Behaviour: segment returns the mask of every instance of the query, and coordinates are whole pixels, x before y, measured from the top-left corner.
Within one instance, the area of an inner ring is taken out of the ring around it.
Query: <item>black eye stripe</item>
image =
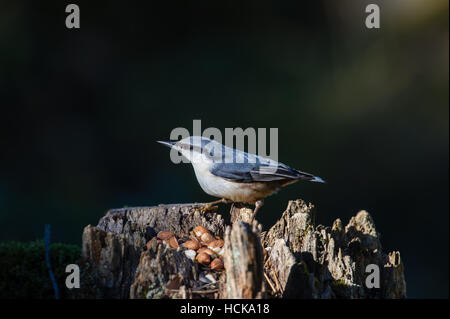
[[[183,143],[178,143],[180,144],[176,144],[182,149],[189,150],[193,150],[198,152],[202,152],[202,149],[200,147],[193,145],[191,145]]]
[[[200,147],[196,146],[192,146],[192,150],[196,151],[200,153],[202,152],[202,149]]]

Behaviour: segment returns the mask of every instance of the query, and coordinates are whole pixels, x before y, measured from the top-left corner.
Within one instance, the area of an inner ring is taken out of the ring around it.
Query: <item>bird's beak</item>
[[[172,148],[176,143],[177,142],[172,142],[168,141],[170,142],[162,141],[156,141],[159,143],[169,147],[170,148]]]

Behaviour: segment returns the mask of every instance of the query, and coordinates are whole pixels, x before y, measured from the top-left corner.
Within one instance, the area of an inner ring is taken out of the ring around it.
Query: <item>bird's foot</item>
[[[217,204],[226,203],[224,204],[229,203],[229,201],[223,198],[222,199],[208,203],[205,204],[201,206],[201,212],[204,213],[208,212],[209,211],[216,211],[218,208]]]
[[[205,204],[207,205],[203,205],[200,209],[201,212],[204,213],[211,211],[217,211],[218,207],[217,205],[213,205]]]
[[[259,210],[264,204],[264,201],[263,200],[259,200],[255,202],[255,209],[253,211],[252,222],[255,219],[256,215],[256,214]]]

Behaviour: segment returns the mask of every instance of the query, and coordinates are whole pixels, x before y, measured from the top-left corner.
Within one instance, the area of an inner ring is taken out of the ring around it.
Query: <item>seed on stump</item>
[[[198,241],[192,240],[190,240],[183,243],[183,247],[188,248],[186,249],[196,250],[200,248],[200,243]]]
[[[202,252],[203,253],[199,253],[196,258],[197,261],[202,264],[207,265],[209,264],[211,260],[210,256],[206,253]]]
[[[171,236],[173,237],[170,237],[167,241],[171,248],[175,250],[178,250],[179,246],[177,240],[175,236]]]
[[[203,243],[207,244],[211,242],[216,239],[209,233],[203,233],[200,238]]]
[[[205,227],[201,226],[196,226],[193,231],[194,233],[197,238],[201,238],[202,235],[207,233],[208,235],[209,233],[209,232]]]
[[[224,266],[222,260],[218,258],[216,258],[211,262],[210,267],[213,270],[220,270],[224,268]]]
[[[167,240],[174,236],[174,233],[169,231],[162,231],[158,233],[157,238],[161,240]]]

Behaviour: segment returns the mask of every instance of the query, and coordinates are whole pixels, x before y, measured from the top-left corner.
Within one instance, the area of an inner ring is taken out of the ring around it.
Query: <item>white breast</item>
[[[268,183],[256,182],[258,183],[243,183],[233,182],[214,175],[209,171],[210,165],[206,162],[193,163],[194,170],[198,181],[203,191],[212,196],[228,199],[235,202],[253,203],[275,192],[279,189],[279,185]]]

